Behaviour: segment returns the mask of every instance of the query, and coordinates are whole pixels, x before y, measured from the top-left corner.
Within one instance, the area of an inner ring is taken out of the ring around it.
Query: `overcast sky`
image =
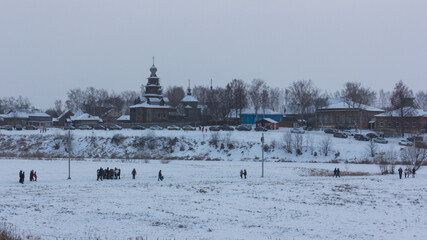
[[[27,96],[36,107],[47,109],[58,99],[66,100],[66,93],[70,88],[87,87],[104,88],[110,91],[137,90],[147,79],[154,55],[161,84],[165,87],[172,85],[186,86],[189,78],[193,85],[209,85],[212,77],[215,86],[223,86],[235,77],[249,82],[255,78],[262,78],[271,86],[285,88],[294,80],[311,79],[317,87],[333,92],[340,89],[346,81],[357,81],[376,90],[382,89],[391,90],[396,82],[401,80],[414,90],[427,89],[427,1],[423,0],[338,0],[248,1],[226,0],[205,1],[197,0],[163,1],[159,0],[143,1],[34,1],[0,0],[0,97]]]

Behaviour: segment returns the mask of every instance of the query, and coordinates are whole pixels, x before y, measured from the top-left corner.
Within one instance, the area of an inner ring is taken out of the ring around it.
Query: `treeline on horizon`
[[[255,79],[248,83],[240,79],[234,79],[224,87],[195,86],[191,90],[192,95],[199,100],[199,104],[205,106],[208,111],[203,111],[213,119],[225,119],[229,113],[231,109],[237,109],[236,114],[243,109],[249,107],[253,108],[260,113],[267,109],[279,112],[283,112],[286,107],[293,106],[295,111],[302,115],[311,113],[315,109],[326,105],[326,99],[340,98],[353,107],[360,104],[374,106],[386,110],[400,108],[394,103],[397,97],[414,98],[416,107],[427,111],[427,90],[419,90],[415,93],[401,81],[395,84],[393,91],[387,91],[381,90],[377,92],[357,82],[346,82],[341,89],[331,94],[326,90],[321,90],[310,80],[300,80],[292,82],[286,89],[271,87],[262,79]],[[90,110],[97,107],[116,108],[123,114],[129,114],[129,107],[139,102],[139,98],[143,95],[142,86],[140,91],[124,91],[120,93],[110,92],[104,89],[97,89],[92,86],[85,89],[77,88],[69,90],[65,101],[55,100],[53,106],[45,111],[53,117],[57,117],[66,109],[73,111],[80,110],[92,114]],[[16,97],[6,97],[0,98],[0,113],[6,113],[10,110],[20,110],[32,108],[31,101],[26,97],[20,96]],[[187,92],[182,86],[169,86],[162,94],[169,99],[171,107],[176,107]]]

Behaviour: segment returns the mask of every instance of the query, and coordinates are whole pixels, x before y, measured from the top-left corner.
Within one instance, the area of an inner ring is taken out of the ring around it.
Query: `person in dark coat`
[[[136,172],[135,168],[134,168],[131,173],[132,173],[132,179],[135,179]]]
[[[247,173],[246,169],[244,169],[243,173],[245,180],[247,177]]]
[[[337,175],[337,169],[335,167],[334,172],[333,178],[334,177],[338,176]]]
[[[104,176],[105,172],[104,174],[104,170],[101,166],[100,171],[100,180],[103,181]]]
[[[412,170],[412,176],[414,179],[415,176],[415,172],[416,174],[415,166]]]
[[[121,169],[118,169],[118,179],[120,179],[121,171]]]
[[[34,172],[32,169],[30,172],[29,180],[32,181],[34,180]]]
[[[336,172],[338,178],[339,176],[340,178],[340,171],[338,167],[337,169],[337,174]]]
[[[400,179],[402,179],[403,168],[402,170],[401,166],[398,170]]]
[[[23,172],[24,171],[20,170],[19,175],[19,183],[23,184]]]
[[[240,174],[241,180],[243,177],[243,169],[242,171],[241,169]]]
[[[162,174],[161,169],[158,174],[158,181],[161,180],[159,181],[163,181],[164,178]]]

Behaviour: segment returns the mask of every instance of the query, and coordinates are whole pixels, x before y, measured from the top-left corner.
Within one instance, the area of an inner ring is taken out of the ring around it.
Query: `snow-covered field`
[[[83,239],[99,237],[103,239],[125,239],[139,236],[151,239],[427,239],[427,169],[422,167],[415,178],[399,180],[397,175],[372,175],[336,178],[315,176],[308,176],[309,169],[332,170],[337,166],[343,171],[355,171],[376,174],[380,169],[375,165],[329,164],[325,163],[285,163],[269,162],[265,164],[265,178],[261,178],[261,162],[221,161],[171,161],[167,164],[152,160],[148,162],[140,161],[72,161],[71,180],[67,180],[69,163],[65,160],[0,160],[1,169],[0,180],[0,220],[13,224],[27,235],[39,236],[43,239]],[[118,167],[122,169],[122,180],[96,181],[96,169],[100,167]],[[32,168],[38,172],[38,182],[28,182],[28,174]],[[27,173],[24,185],[18,184],[18,173],[22,168]],[[239,179],[239,169],[248,169],[248,179]],[[157,172],[161,169],[165,177],[165,181],[157,182]],[[134,167],[137,171],[137,179],[132,181],[130,173]]]
[[[166,159],[207,160],[211,159],[233,161],[249,161],[261,158],[261,145],[260,141],[262,133],[253,131],[247,132],[204,132],[197,131],[191,132],[162,130],[158,131],[125,129],[120,131],[111,131],[95,130],[91,131],[79,130],[72,131],[72,140],[73,156],[80,158],[100,158],[145,159],[149,158]],[[269,147],[265,155],[267,161],[326,162],[334,160],[357,162],[369,157],[367,148],[369,143],[358,141],[351,137],[345,139],[335,138],[320,131],[313,131],[302,134],[302,144],[303,154],[297,157],[293,148],[293,153],[287,153],[284,149],[284,134],[291,130],[287,128],[283,128],[265,133],[265,144]],[[48,133],[41,133],[37,131],[10,131],[0,130],[0,156],[5,157],[38,158],[61,158],[68,155],[67,151],[67,131],[59,129],[49,129]],[[398,144],[399,138],[390,138],[388,144],[376,144],[377,152],[399,151],[403,147]],[[326,158],[321,152],[321,142],[326,138],[331,138],[331,150]],[[120,136],[124,138],[118,142],[113,140],[114,136]],[[310,148],[317,153],[316,157],[310,154]],[[216,137],[218,144],[212,144],[213,137]],[[292,135],[293,142],[296,135]],[[339,153],[338,159],[334,156]]]

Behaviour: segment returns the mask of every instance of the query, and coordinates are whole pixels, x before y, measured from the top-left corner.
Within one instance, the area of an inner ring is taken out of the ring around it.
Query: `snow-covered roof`
[[[403,110],[403,115],[406,117],[427,117],[427,112],[422,110],[423,109],[416,109],[409,107],[405,107]],[[396,109],[396,110],[391,111],[375,115],[375,117],[400,117],[400,109]]]
[[[188,105],[186,105],[185,108],[187,109],[191,109],[192,107]]]
[[[74,117],[77,117],[85,113],[80,109],[79,109],[74,113]]]
[[[28,114],[25,112],[15,111],[13,111],[7,114],[6,115],[4,118],[28,118]]]
[[[330,104],[329,105],[325,107],[319,108],[321,110],[329,110],[346,109],[359,109],[357,103],[353,108],[351,101],[350,104],[349,104],[343,101],[339,101],[341,102],[337,102]],[[371,106],[365,105],[361,104],[363,105],[360,105],[360,109],[362,109],[366,111],[380,112],[384,112],[384,110]]]
[[[283,116],[283,113],[271,110],[272,109],[265,109],[265,112],[263,109],[259,109],[257,114],[260,115],[278,115]],[[247,108],[243,108],[241,114],[244,115],[255,115],[255,110],[253,109]],[[230,118],[236,117],[236,112],[237,110],[237,115],[238,117],[240,113],[239,109],[231,109],[228,115],[229,119]]]
[[[95,121],[102,122],[102,118],[101,120],[98,116],[93,116],[87,113],[84,113],[78,116],[72,116],[70,117],[71,121]]]
[[[159,108],[168,109],[171,107],[168,105],[162,105],[164,106],[158,105],[153,105],[146,103],[148,102],[144,102],[142,103],[130,106],[130,108],[156,108],[161,109]]]
[[[58,122],[58,118],[52,118],[52,122]]]
[[[120,116],[117,120],[118,121],[130,121],[130,115],[124,115]]]
[[[275,123],[273,124],[277,123],[278,123],[278,122],[270,118],[264,118],[259,120],[256,122],[263,120],[267,121],[271,123]]]
[[[67,110],[63,111],[59,116],[58,119],[60,119],[61,118],[69,112],[69,110]]]
[[[36,112],[34,113],[28,113],[28,116],[31,117],[52,117],[48,114],[43,112]]]
[[[157,103],[161,101],[161,99],[159,98],[153,98],[155,97],[151,98],[149,96],[149,101],[155,103]]]
[[[182,102],[198,102],[198,100],[194,97],[190,95],[186,95],[181,101]]]

